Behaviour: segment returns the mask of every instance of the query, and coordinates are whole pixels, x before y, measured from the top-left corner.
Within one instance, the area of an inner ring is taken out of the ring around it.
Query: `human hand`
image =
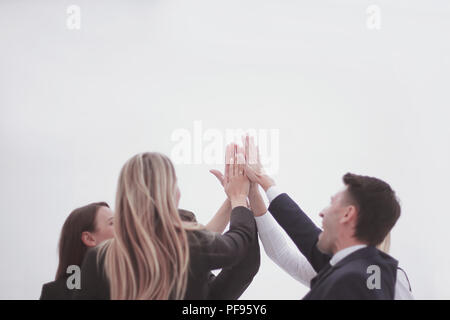
[[[275,181],[269,176],[265,172],[261,163],[259,155],[259,148],[255,145],[253,136],[252,138],[247,134],[243,139],[245,159],[245,164],[244,169],[247,176],[252,183],[261,185],[266,192],[271,186],[275,185]],[[252,184],[252,191],[256,189]]]
[[[223,179],[225,192],[230,200],[233,208],[240,205],[247,206],[247,198],[249,191],[250,186],[250,182],[245,173],[244,169],[245,163],[245,159],[244,152],[243,148],[239,147],[235,144],[229,144],[227,148],[226,154],[225,175]]]
[[[225,178],[223,174],[218,170],[213,169],[209,171],[211,172],[209,173],[212,173],[218,180],[221,185],[224,186],[224,180]]]
[[[225,176],[218,170],[213,169],[209,171],[218,179],[218,180],[222,186],[225,186],[227,170],[227,164],[231,164],[232,162],[231,158],[235,157],[235,144],[230,144],[226,146],[225,157],[225,168],[224,173],[225,171]]]

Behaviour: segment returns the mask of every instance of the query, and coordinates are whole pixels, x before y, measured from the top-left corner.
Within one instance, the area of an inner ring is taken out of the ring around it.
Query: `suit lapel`
[[[318,284],[319,281],[324,279],[327,276],[333,271],[333,266],[328,262],[326,266],[320,270],[320,271],[312,280],[311,278],[310,285],[311,289]]]

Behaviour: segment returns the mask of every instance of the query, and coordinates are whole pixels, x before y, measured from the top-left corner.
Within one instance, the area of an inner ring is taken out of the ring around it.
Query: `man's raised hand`
[[[245,173],[250,181],[258,184],[262,186],[264,190],[266,190],[275,184],[274,180],[267,175],[264,171],[263,167],[260,160],[258,147],[255,145],[254,138],[246,135],[243,139],[245,154]]]

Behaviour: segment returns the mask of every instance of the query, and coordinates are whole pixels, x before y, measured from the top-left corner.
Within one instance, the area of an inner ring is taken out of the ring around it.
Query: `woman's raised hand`
[[[247,198],[250,186],[250,182],[245,173],[245,160],[244,149],[233,143],[227,146],[226,151],[225,175],[223,179],[224,188],[227,195],[231,202],[232,208],[239,206],[247,206]]]

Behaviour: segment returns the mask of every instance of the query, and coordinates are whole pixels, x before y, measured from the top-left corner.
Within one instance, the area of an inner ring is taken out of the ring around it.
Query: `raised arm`
[[[209,222],[206,226],[208,230],[219,233],[223,233],[226,227],[230,221],[230,217],[232,208],[230,199],[227,198],[214,216]],[[225,156],[225,175],[228,175],[227,169],[227,165],[230,165],[232,160],[236,155],[237,150],[234,145],[231,144],[227,146]],[[218,180],[222,187],[225,187],[226,179],[228,180],[228,177],[223,175],[219,170],[209,170]]]
[[[286,232],[300,251],[308,260],[317,273],[327,264],[331,257],[330,256],[319,251],[316,245],[321,231],[300,208],[287,194],[284,193],[277,196],[270,204],[269,211],[278,223]]]
[[[230,202],[231,209],[230,226],[229,231],[222,235],[216,235],[214,239],[208,247],[207,254],[210,264],[210,269],[214,269],[230,267],[243,259],[251,243],[257,238],[256,231],[256,224],[253,217],[253,213],[247,208],[247,199],[250,187],[250,183],[244,172],[244,156],[243,151],[238,150],[235,144],[227,146],[225,172],[223,180],[224,189]]]
[[[269,258],[292,277],[304,285],[310,288],[310,282],[317,274],[316,272],[308,261],[301,253],[301,252],[287,242],[282,230],[270,214],[267,214],[256,218],[258,233],[265,251]]]
[[[209,283],[209,291],[207,299],[212,300],[222,299],[231,300],[238,299],[250,284],[258,271],[260,266],[260,252],[258,239],[256,233],[256,226],[255,228],[253,238],[248,247],[248,248],[243,257],[234,255],[233,259],[239,261],[238,263],[231,266],[222,268],[221,272],[216,276],[211,276]]]
[[[306,286],[310,287],[310,280],[317,274],[305,257],[297,250],[288,244],[281,229],[271,215],[267,213],[267,209],[258,187],[257,183],[252,183],[250,188],[249,195],[250,205],[254,214],[257,225],[258,233],[266,253],[269,257],[274,262],[292,277]]]
[[[245,139],[245,145],[246,153],[248,159],[245,168],[246,174],[251,181],[259,184],[267,193],[270,201],[269,210],[279,224],[286,232],[293,241],[297,247],[308,260],[317,272],[329,261],[330,256],[320,252],[316,246],[321,231],[289,196],[275,191],[275,181],[265,173],[259,160],[259,153],[257,148],[254,143],[253,139],[247,136]]]
[[[231,202],[227,199],[226,199],[221,206],[217,212],[205,227],[212,232],[223,233],[230,220],[231,210]]]

